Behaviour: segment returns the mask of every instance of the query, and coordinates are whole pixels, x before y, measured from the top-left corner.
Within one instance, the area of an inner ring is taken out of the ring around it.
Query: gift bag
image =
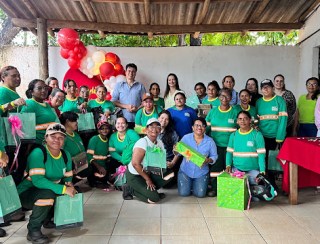
[[[4,118],[0,117],[0,141],[2,141],[5,146],[7,145],[6,130],[4,123]]]
[[[8,176],[0,178],[0,223],[4,223],[5,222],[10,221],[11,217],[12,216],[17,212],[21,211],[21,204],[19,196],[13,179],[11,175]]]
[[[186,103],[186,105],[194,109],[197,109],[198,104],[200,104],[200,101],[197,95],[195,94],[187,98]]]
[[[78,131],[81,132],[95,132],[96,130],[95,124],[94,121],[94,117],[92,113],[84,113],[82,114],[78,114],[79,118],[78,119]]]
[[[54,222],[56,226],[56,229],[62,229],[79,227],[83,225],[83,194],[81,193],[77,193],[73,198],[67,195],[60,196],[56,198],[56,200],[54,210]]]
[[[220,207],[239,210],[249,209],[250,200],[249,202],[250,197],[248,189],[248,181],[246,175],[242,178],[233,177],[225,172],[217,177],[217,206]]]
[[[33,113],[10,113],[9,118],[8,116],[4,118],[4,122],[6,133],[7,146],[16,146],[15,139],[15,137],[17,141],[21,140],[21,143],[35,143],[36,139],[36,125],[35,114]],[[10,116],[18,116],[21,121],[22,126],[21,130],[23,134],[23,135],[20,139],[16,134],[14,139],[14,136],[12,133],[12,125],[9,121]]]
[[[276,171],[280,171],[283,172],[283,170],[282,165],[281,167],[279,160],[278,162],[277,158],[279,151],[279,149],[275,149],[277,150],[271,150],[269,151],[268,160],[268,170]]]
[[[83,152],[76,155],[77,156],[72,157],[72,161],[74,165],[74,169],[76,174],[77,174],[82,171],[88,168],[88,163],[87,156],[86,152]]]
[[[141,135],[145,135],[146,133],[146,127],[144,127],[140,125],[135,125],[134,130],[136,133],[137,131],[137,134]]]
[[[116,173],[112,176],[115,177],[114,186],[115,186],[119,187],[124,185],[126,182],[126,178],[125,174],[127,167],[125,166],[120,166],[116,169]]]
[[[160,175],[163,177],[163,173],[167,172],[166,171],[166,151],[157,146],[151,147],[148,146],[145,153],[145,157],[143,161],[143,169],[147,172],[149,172],[153,174]]]
[[[205,156],[201,154],[191,147],[180,141],[176,144],[175,151],[182,155],[183,156],[189,161],[195,164],[199,167],[201,167],[206,158]]]

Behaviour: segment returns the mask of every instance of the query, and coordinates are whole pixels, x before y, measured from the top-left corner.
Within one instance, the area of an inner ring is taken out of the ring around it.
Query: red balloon
[[[71,69],[79,69],[80,65],[80,61],[76,59],[72,58],[69,58],[68,60],[68,64]]]
[[[78,44],[79,50],[79,51],[84,57],[87,53],[87,50],[84,44],[82,44],[84,43],[80,41],[79,46]]]
[[[69,57],[69,52],[68,54],[69,50],[67,49],[61,48],[60,50],[60,54],[64,59],[68,59]]]
[[[105,77],[114,75],[115,71],[114,66],[111,62],[106,62],[102,64],[101,64],[99,68],[100,74],[103,77]]]
[[[107,52],[109,53],[106,53],[105,57],[105,61],[108,61],[112,63],[113,64],[121,63],[120,62],[120,58],[115,54],[111,52]]]
[[[111,94],[109,92],[106,96],[106,100],[110,101],[112,98]]]
[[[73,29],[69,28],[64,28],[59,31],[57,36],[58,38],[57,40],[60,46],[66,49],[73,49],[78,43],[79,45],[79,36],[77,32]]]
[[[124,71],[123,66],[121,64],[117,63],[116,65],[115,63],[114,70],[115,68],[115,72],[114,76],[116,76],[123,73]]]

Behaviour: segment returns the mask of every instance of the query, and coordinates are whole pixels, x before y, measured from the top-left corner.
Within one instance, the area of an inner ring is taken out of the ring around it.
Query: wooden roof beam
[[[89,0],[80,0],[81,5],[86,15],[90,21],[97,22],[97,16]]]
[[[196,24],[202,24],[202,23],[206,16],[208,12],[210,5],[211,0],[205,0],[202,6],[202,7],[198,21],[197,20]]]
[[[3,9],[3,10],[8,16],[16,18],[17,17],[19,16],[16,13],[16,12],[9,3],[8,4],[6,0],[0,0],[0,8]]]
[[[149,24],[151,23],[151,19],[150,6],[150,0],[144,0],[144,9],[145,13],[146,23]]]
[[[309,8],[310,9],[308,9],[300,16],[299,21],[304,21],[307,16],[314,10],[315,10],[318,5],[320,4],[320,0],[316,0]]]
[[[38,18],[39,16],[39,15],[33,4],[28,0],[22,0],[22,1],[25,5],[29,11],[30,11],[33,16],[33,17]]]
[[[256,22],[261,15],[262,13],[265,9],[268,4],[269,4],[270,0],[262,0],[262,2],[260,2],[258,7],[257,8],[251,16],[252,17],[250,17],[248,22],[251,23]]]
[[[281,31],[290,29],[299,29],[303,27],[303,23],[249,23],[240,24],[242,23],[230,24],[216,24],[210,25],[206,24],[196,25],[146,25],[124,24],[119,24],[100,22],[96,23],[94,22],[80,21],[58,20],[47,20],[47,27],[56,29],[57,28],[72,28],[78,30],[91,30],[108,32],[113,33],[143,33],[145,34],[151,31],[156,35],[159,34],[171,34],[192,33],[199,32],[203,33],[224,32],[241,32],[242,30],[255,31]],[[12,22],[14,26],[24,28],[36,28],[36,19],[32,20],[24,19],[13,18]]]

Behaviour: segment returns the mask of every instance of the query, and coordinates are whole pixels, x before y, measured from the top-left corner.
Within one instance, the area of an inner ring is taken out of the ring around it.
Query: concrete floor
[[[99,189],[94,189],[85,193],[84,224],[83,228],[62,231],[48,230],[44,229],[43,232],[48,235],[53,243],[79,244],[84,243],[114,243],[118,244],[125,243],[184,243],[255,243],[320,243],[320,193],[316,194],[314,189],[304,189],[299,192],[299,205],[293,206],[288,204],[288,198],[284,196],[279,196],[272,202],[253,202],[250,210],[240,211],[221,208],[216,207],[216,198],[209,198],[199,199],[192,197],[179,197],[176,189],[164,190],[168,196],[159,204],[151,205],[136,200],[126,201],[122,200],[122,193],[117,191],[111,192],[105,192]],[[5,238],[0,238],[0,243],[11,244],[26,243],[27,221],[15,223],[5,228],[8,234]]]

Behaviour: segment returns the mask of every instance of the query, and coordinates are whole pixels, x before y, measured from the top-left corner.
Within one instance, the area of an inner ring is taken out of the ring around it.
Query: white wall
[[[297,85],[298,90],[303,92],[301,93],[306,93],[305,81],[309,78],[314,76],[319,78],[318,75],[318,62],[319,58],[320,36],[320,7],[316,12],[312,14],[310,18],[307,21],[303,29],[302,28],[299,34],[300,50],[299,78],[299,81]],[[313,35],[311,34],[316,33]]]
[[[287,88],[295,93],[298,93],[299,61],[299,47],[255,46],[256,47],[240,46],[220,46],[218,47],[177,47],[155,48],[98,48],[110,52],[114,52],[119,56],[124,66],[130,62],[134,62],[138,67],[137,80],[141,81],[145,84],[147,89],[151,81],[160,83],[162,92],[164,92],[167,75],[172,72],[177,74],[181,88],[189,94],[193,93],[193,87],[196,82],[204,82],[205,84],[214,79],[221,83],[222,78],[226,75],[230,74],[234,76],[236,81],[235,87],[238,91],[243,88],[247,79],[251,77],[255,77],[260,81],[265,78],[273,79],[274,75],[281,73],[286,77],[286,82]],[[9,47],[4,49],[0,55],[1,66],[7,64],[17,66],[22,76],[23,86],[19,91],[23,90],[27,83],[33,79],[38,77],[38,59],[37,48],[33,47]],[[59,56],[59,48],[51,47],[49,50],[49,75],[57,77],[61,82],[68,67],[67,62]]]

